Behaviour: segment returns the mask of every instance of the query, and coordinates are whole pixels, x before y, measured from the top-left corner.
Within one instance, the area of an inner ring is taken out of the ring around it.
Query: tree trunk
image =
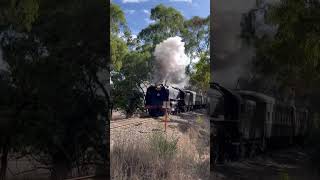
[[[57,153],[53,155],[53,164],[51,174],[51,179],[54,180],[62,180],[66,179],[70,168],[69,169],[69,164],[67,158],[64,154],[63,152],[57,152]]]
[[[6,173],[8,161],[7,160],[8,155],[9,151],[9,139],[7,138],[5,143],[2,149],[1,163],[0,176],[0,180],[5,180],[6,178]]]
[[[113,107],[113,103],[109,103],[111,104],[108,104],[108,108],[109,110],[108,113],[109,111],[108,116],[109,117],[108,121],[112,119]]]

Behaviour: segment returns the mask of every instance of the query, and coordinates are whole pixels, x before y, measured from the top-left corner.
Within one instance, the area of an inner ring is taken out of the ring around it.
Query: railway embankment
[[[144,117],[146,118],[135,117],[127,119],[119,117],[122,115],[114,113],[118,116],[110,123],[111,171],[112,179],[202,179],[209,179],[209,149],[210,145],[209,134],[209,121],[204,110],[200,110],[195,112],[182,113],[178,115],[170,115],[165,127],[164,117],[154,118]]]

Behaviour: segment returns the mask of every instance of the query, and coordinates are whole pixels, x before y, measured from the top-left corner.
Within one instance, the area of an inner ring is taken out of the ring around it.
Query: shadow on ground
[[[230,162],[223,165],[218,165],[214,168],[214,172],[211,172],[212,179],[220,180],[224,179],[237,180],[306,180],[319,180],[320,178],[319,173],[311,166],[309,154],[305,153],[305,150],[298,148],[292,148],[288,150],[275,151],[252,159],[235,162]]]

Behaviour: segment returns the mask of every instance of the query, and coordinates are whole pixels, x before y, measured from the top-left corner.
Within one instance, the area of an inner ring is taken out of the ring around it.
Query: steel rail
[[[123,123],[122,125],[122,123],[119,125],[114,127],[110,127],[110,130],[122,127],[133,125],[141,123],[143,124],[144,123],[152,121],[149,119],[148,120],[144,120],[132,122],[131,121],[127,123]]]
[[[64,180],[80,180],[92,178],[98,178],[98,176],[96,175],[88,175],[90,176],[85,176],[70,178]]]

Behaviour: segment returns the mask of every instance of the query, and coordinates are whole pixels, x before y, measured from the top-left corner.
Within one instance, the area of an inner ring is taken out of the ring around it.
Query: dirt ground
[[[196,160],[203,159],[209,159],[209,152],[210,142],[209,131],[210,133],[209,124],[209,120],[206,114],[205,110],[199,110],[195,112],[182,113],[178,115],[169,115],[168,120],[165,127],[164,117],[154,118],[146,118],[134,117],[125,120],[131,122],[137,121],[136,125],[131,123],[129,126],[124,126],[116,128],[110,130],[110,148],[112,149],[113,145],[120,142],[127,141],[132,141],[142,143],[146,143],[150,135],[155,132],[164,132],[166,128],[165,134],[169,138],[175,139],[178,138],[178,146],[180,150],[186,151],[192,155],[195,155]],[[122,113],[118,112],[113,112],[113,115],[111,123],[111,127],[118,127],[114,124],[119,124],[124,125],[125,117]],[[206,145],[205,149],[206,153],[203,154],[203,157],[198,157],[198,143],[192,140],[201,139]],[[143,119],[144,121],[141,123],[138,122]]]
[[[217,180],[306,180],[320,180],[320,175],[311,164],[311,157],[308,150],[300,147],[292,147],[285,149],[277,150],[261,155],[256,156],[256,157],[235,162],[228,162],[223,165],[216,165],[213,172],[210,173],[211,175],[210,179]],[[204,152],[200,158],[197,154],[199,146],[196,142],[192,141],[193,137],[201,136],[201,133],[208,138],[201,138],[208,140],[210,139],[206,133],[206,127],[199,131],[200,128],[193,128],[201,125],[197,122],[202,115],[203,112],[192,112],[188,113],[185,113],[178,116],[171,115],[167,127],[167,135],[179,138],[178,147],[187,151],[187,153],[194,157],[195,160],[200,160],[209,158],[209,153],[205,154]],[[144,118],[150,121],[147,123],[139,123],[134,126],[111,130],[111,145],[124,139],[129,139],[136,142],[142,143],[147,139],[148,135],[156,131],[164,131],[164,125],[163,118],[158,119],[148,118]],[[111,124],[125,117],[118,112],[115,119]],[[203,116],[205,120],[203,124],[204,127],[208,125],[208,117]],[[133,117],[137,121],[142,118],[137,117]],[[211,147],[209,144],[207,148]]]
[[[261,155],[254,158],[241,161],[237,162],[226,163],[225,165],[217,165],[214,172],[211,172],[211,179],[220,180],[319,180],[320,176],[315,167],[311,165],[310,156],[307,149],[304,149],[300,147],[291,147],[293,148],[284,149],[266,153],[265,155]]]
[[[200,178],[203,179],[209,179],[209,172],[210,132],[209,119],[206,114],[206,110],[197,110],[199,111],[182,113],[178,115],[169,115],[168,120],[165,126],[164,117],[155,118],[145,117],[146,118],[139,117],[135,117],[124,120],[125,116],[119,112],[113,112],[113,119],[110,125],[110,150],[113,151],[114,147],[121,147],[127,144],[132,144],[133,146],[148,147],[150,144],[150,138],[155,134],[159,132],[164,134],[166,139],[170,141],[177,140],[178,156],[182,155],[191,159],[192,162],[198,163],[205,167],[200,169],[206,169],[207,178]],[[195,167],[183,170],[183,167],[177,167],[181,170],[172,170],[170,173],[184,172],[193,171]],[[116,162],[112,162],[110,168],[113,169],[112,164],[117,164]],[[190,161],[185,160],[184,164],[188,164]],[[185,179],[194,179],[194,176],[193,176]],[[195,174],[199,172],[200,166],[195,168],[199,168]],[[182,176],[178,176],[180,179]]]

